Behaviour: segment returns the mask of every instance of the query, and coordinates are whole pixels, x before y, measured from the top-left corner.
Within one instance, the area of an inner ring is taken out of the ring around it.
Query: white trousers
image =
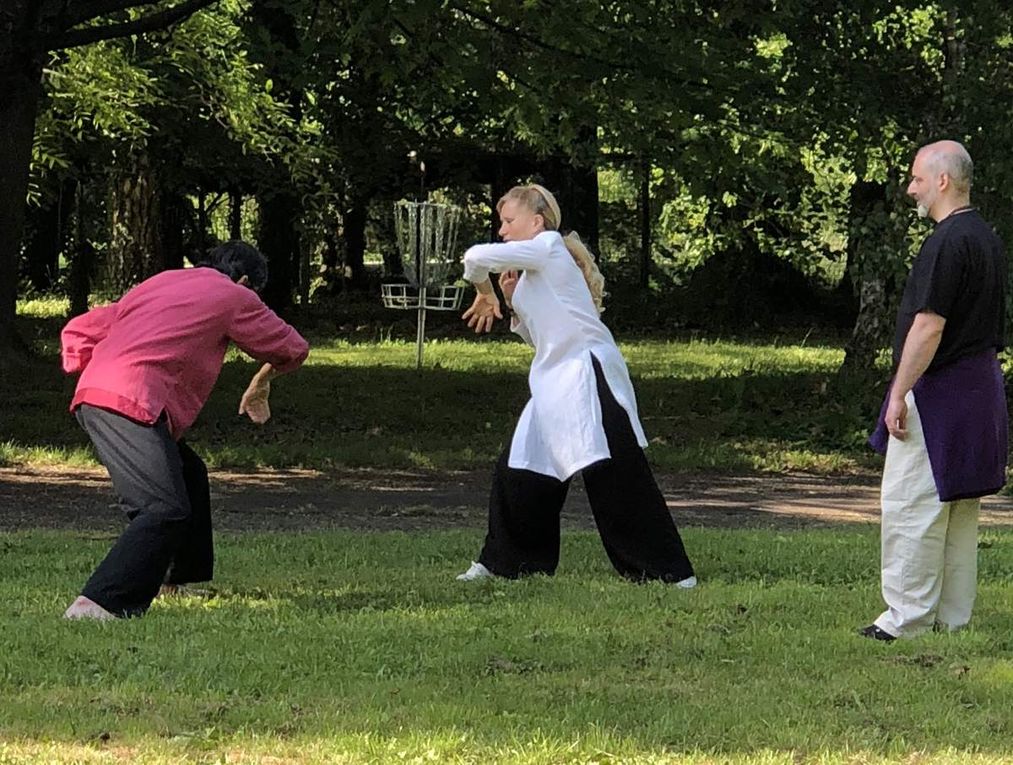
[[[976,594],[977,562],[977,531],[980,499],[940,502],[934,481],[920,419],[913,394],[909,392],[906,399],[908,405],[907,438],[902,441],[890,436],[884,468],[881,496],[882,515],[881,548],[882,595],[887,607],[874,624],[896,637],[911,637],[936,626],[953,631],[969,623]]]

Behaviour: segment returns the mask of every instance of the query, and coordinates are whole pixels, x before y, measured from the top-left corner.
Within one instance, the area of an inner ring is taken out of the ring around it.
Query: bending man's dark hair
[[[258,291],[263,288],[267,281],[268,275],[267,259],[254,247],[240,240],[231,240],[220,245],[211,250],[207,257],[201,264],[213,268],[226,275],[233,281],[237,281],[244,276],[248,277],[249,286]]]

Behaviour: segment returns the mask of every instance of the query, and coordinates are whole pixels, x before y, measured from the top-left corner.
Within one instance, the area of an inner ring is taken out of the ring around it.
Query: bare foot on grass
[[[116,618],[115,615],[105,609],[98,604],[88,598],[80,595],[68,608],[63,615],[65,619],[79,620],[82,619],[105,620],[112,620]]]

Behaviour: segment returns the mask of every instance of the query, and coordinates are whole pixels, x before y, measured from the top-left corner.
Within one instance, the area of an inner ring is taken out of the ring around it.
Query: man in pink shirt
[[[268,401],[271,378],[298,368],[308,355],[308,345],[298,332],[272,312],[256,294],[267,281],[267,261],[254,247],[234,240],[214,249],[203,267],[161,272],[130,290],[118,302],[92,310],[68,322],[61,335],[63,369],[68,373],[81,373],[70,408],[88,434],[128,512],[130,523],[66,612],[64,617],[105,619],[141,615],[147,610],[163,583],[178,584],[211,579],[213,563],[208,475],[202,459],[181,440],[207,401],[221,369],[230,341],[264,365],[254,376],[240,402],[239,413],[262,425],[270,416]]]

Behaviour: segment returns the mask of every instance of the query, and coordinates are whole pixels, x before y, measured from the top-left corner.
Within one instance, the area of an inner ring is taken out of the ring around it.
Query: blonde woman
[[[542,186],[528,185],[511,188],[498,203],[501,243],[476,245],[465,253],[465,278],[476,285],[476,300],[463,316],[477,332],[487,332],[502,314],[489,275],[497,272],[504,298],[513,312],[510,328],[536,349],[528,379],[532,396],[523,411],[510,444],[495,467],[490,503],[488,532],[479,559],[457,579],[467,581],[495,575],[511,578],[532,573],[553,574],[559,562],[560,512],[572,477],[581,471],[597,527],[610,560],[619,573],[634,580],[659,579],[687,588],[696,586],[693,568],[644,454],[647,441],[638,418],[635,395],[626,364],[610,332],[600,320],[604,281],[589,252],[574,233],[562,238],[558,230],[562,218],[555,197]]]

